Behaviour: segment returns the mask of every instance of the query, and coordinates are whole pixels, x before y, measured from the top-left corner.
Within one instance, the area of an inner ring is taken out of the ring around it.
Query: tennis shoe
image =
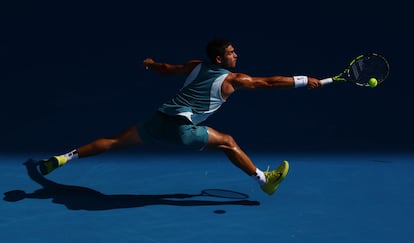
[[[67,159],[66,157],[61,155],[62,156],[54,156],[46,160],[42,160],[39,165],[39,168],[42,175],[46,175],[48,174],[57,168],[61,167],[62,166],[67,163]]]
[[[276,191],[280,184],[285,178],[289,170],[289,164],[287,161],[283,161],[279,167],[274,170],[270,171],[269,170],[269,166],[267,170],[267,171],[264,172],[266,179],[266,183],[260,187],[266,193],[270,195],[271,195]]]

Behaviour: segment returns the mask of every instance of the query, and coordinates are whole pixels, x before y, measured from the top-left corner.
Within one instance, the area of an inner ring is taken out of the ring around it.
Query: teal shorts
[[[168,143],[177,145],[192,149],[201,150],[208,144],[208,126],[198,126],[193,124],[183,116],[173,116],[167,115],[161,112],[157,112],[149,118],[137,124],[138,131],[141,138],[144,143],[145,144]]]

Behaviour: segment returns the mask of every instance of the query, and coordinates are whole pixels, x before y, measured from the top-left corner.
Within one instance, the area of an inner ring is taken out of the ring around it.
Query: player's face
[[[236,67],[237,59],[238,55],[237,55],[233,46],[231,45],[230,45],[225,49],[225,53],[223,57],[222,58],[221,62],[223,66],[230,69],[230,68],[234,68]]]

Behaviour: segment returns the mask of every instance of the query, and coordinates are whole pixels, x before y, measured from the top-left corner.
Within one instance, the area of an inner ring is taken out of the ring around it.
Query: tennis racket
[[[344,71],[335,76],[327,78],[320,80],[323,85],[335,82],[344,82],[351,83],[358,86],[366,87],[370,87],[369,82],[370,78],[375,78],[378,84],[382,83],[388,76],[390,71],[390,67],[388,61],[382,56],[378,54],[374,53],[370,53],[370,54],[358,56],[351,61],[348,66]]]

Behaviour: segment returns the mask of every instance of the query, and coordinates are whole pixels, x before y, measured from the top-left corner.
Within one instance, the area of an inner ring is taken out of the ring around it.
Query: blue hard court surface
[[[231,164],[222,153],[143,154],[138,153],[110,153],[73,161],[43,178],[33,167],[33,161],[49,156],[44,154],[17,154],[0,156],[1,190],[4,199],[0,201],[0,229],[2,242],[248,242],[376,242],[411,242],[414,237],[412,219],[414,215],[414,178],[412,174],[414,167],[412,154],[392,153],[343,154],[339,153],[323,154],[290,154],[252,153],[251,157],[260,168],[265,169],[268,163],[274,167],[286,158],[290,163],[290,172],[274,196],[265,195],[255,182]],[[198,196],[201,191],[209,188],[224,189],[247,194],[248,198],[243,200]]]

